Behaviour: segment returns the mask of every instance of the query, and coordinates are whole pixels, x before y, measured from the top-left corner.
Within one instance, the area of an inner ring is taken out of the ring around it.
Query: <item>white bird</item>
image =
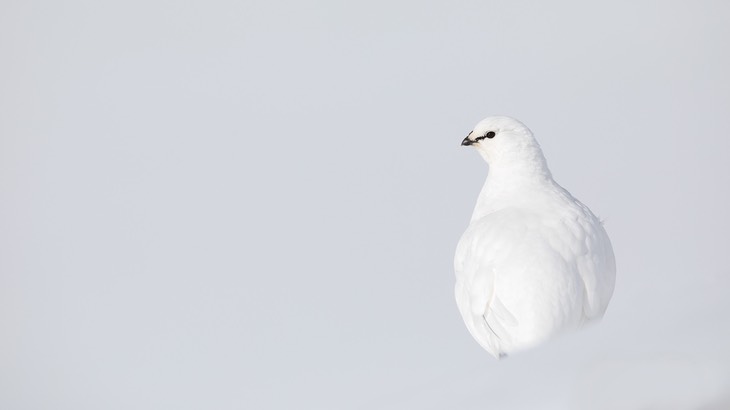
[[[498,359],[512,352],[533,347],[564,331],[576,329],[588,322],[602,317],[612,296],[615,282],[615,261],[612,246],[600,220],[584,205],[553,180],[540,146],[529,129],[519,121],[508,117],[490,117],[480,121],[460,144],[474,147],[490,166],[488,176],[479,196],[469,225],[459,241],[455,255],[456,301],[468,330],[481,346]]]

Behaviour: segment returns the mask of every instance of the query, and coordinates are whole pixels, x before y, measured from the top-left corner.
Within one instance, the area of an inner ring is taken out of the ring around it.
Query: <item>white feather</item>
[[[496,357],[501,357],[514,351],[532,347],[563,331],[575,329],[587,322],[602,317],[612,295],[615,281],[615,262],[611,243],[599,219],[586,207],[553,180],[541,150],[529,129],[516,120],[506,117],[492,117],[481,121],[464,141],[464,145],[472,145],[490,163],[489,175],[478,199],[470,224],[458,244],[455,257],[456,287],[456,300],[467,328],[480,345]],[[478,139],[490,131],[495,132],[494,137]]]

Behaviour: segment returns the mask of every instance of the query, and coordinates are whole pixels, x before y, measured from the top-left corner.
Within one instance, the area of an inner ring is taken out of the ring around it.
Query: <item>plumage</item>
[[[610,240],[600,221],[590,210],[554,181],[538,143],[529,129],[517,120],[507,117],[490,117],[480,122],[461,144],[475,147],[489,164],[489,174],[477,201],[470,223],[459,242],[455,253],[456,293],[457,304],[468,330],[481,346],[497,358],[515,351],[533,347],[559,333],[576,328],[603,316],[613,292],[615,280],[615,260]]]

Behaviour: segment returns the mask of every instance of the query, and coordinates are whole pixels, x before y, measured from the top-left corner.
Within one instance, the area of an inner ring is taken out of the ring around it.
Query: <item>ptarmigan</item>
[[[461,145],[474,147],[489,165],[489,173],[478,199],[469,225],[460,240],[455,253],[456,299],[460,312],[470,333],[484,349],[499,358],[515,351],[533,347],[559,333],[580,327],[587,322],[602,317],[612,296],[615,282],[615,259],[609,238],[600,221],[590,210],[554,181],[540,147],[530,130],[520,122],[508,117],[490,117],[479,122],[463,141]]]

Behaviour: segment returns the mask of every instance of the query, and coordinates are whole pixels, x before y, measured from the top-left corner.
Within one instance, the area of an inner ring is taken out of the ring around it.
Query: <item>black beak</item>
[[[470,140],[468,136],[462,141],[461,146],[469,146],[475,143],[473,142],[475,141]]]

